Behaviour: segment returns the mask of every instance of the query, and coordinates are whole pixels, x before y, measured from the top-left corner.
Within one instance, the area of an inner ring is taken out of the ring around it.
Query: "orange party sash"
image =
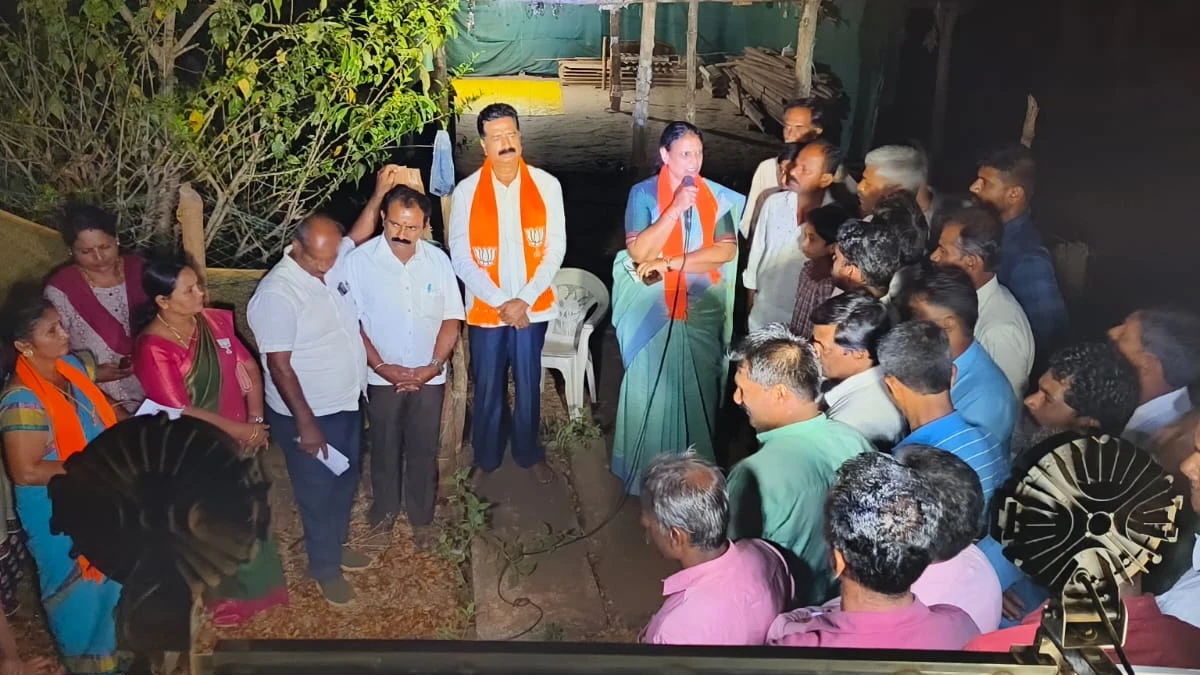
[[[31,391],[42,405],[49,419],[59,460],[63,462],[86,447],[87,441],[79,417],[80,413],[62,392],[36,372],[25,356],[17,358],[15,373],[20,383]],[[86,374],[59,359],[55,369],[89,401],[106,429],[116,424],[116,415],[102,392]],[[84,579],[98,583],[104,581],[104,575],[82,556],[78,556],[77,561]]]
[[[695,207],[698,211],[702,233],[702,241],[693,250],[713,245],[718,208],[717,200],[703,178],[696,176],[695,181],[698,188],[698,194]],[[669,317],[673,320],[686,320],[688,315],[687,284],[686,274],[678,270],[671,270],[666,272],[663,279],[665,299]],[[684,232],[681,221],[676,220],[662,249],[662,255],[667,258],[674,258],[686,254]],[[659,213],[665,212],[675,200],[668,169],[664,166],[660,171],[657,182],[657,201]],[[709,273],[714,284],[720,281],[722,275],[718,269]]]
[[[485,159],[472,201],[469,219],[469,243],[475,263],[486,270],[494,283],[500,287],[500,258],[499,253],[500,227],[491,160]],[[547,217],[545,204],[526,164],[522,158],[519,162],[520,190],[520,211],[526,273],[526,282],[532,278],[545,251],[547,232]],[[468,325],[491,327],[503,325],[497,309],[475,297],[467,314]],[[549,286],[533,303],[530,311],[541,312],[550,309],[554,301],[553,287]]]

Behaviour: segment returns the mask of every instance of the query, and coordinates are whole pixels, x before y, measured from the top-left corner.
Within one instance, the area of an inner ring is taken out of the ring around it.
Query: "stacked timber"
[[[602,87],[605,78],[606,60],[601,58],[573,58],[559,60],[558,78],[562,86],[583,86]],[[685,69],[678,56],[654,56],[652,64],[652,86],[681,86],[686,84],[686,74]],[[637,55],[621,53],[621,82],[623,87],[634,87],[636,82],[637,64]]]
[[[763,131],[773,131],[767,127],[782,126],[783,112],[787,102],[796,96],[795,60],[767,49],[747,47],[743,56],[732,58],[723,63],[707,66],[700,72],[711,71],[703,79],[704,85],[714,97],[727,96]],[[824,102],[827,115],[840,122],[848,118],[850,101],[839,78],[824,64],[814,64],[815,73],[812,88],[812,96]]]

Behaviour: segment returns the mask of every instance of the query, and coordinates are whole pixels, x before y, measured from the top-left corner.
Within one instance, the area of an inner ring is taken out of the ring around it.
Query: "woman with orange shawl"
[[[623,480],[628,493],[638,494],[642,469],[658,454],[682,452],[689,447],[712,461],[716,419],[726,374],[726,353],[732,330],[732,311],[737,249],[736,229],[746,197],[700,176],[704,155],[701,130],[685,122],[674,122],[666,126],[660,140],[661,171],[632,187],[625,214],[626,250],[618,254],[614,263],[613,318],[626,372],[621,386],[611,470]]]
[[[124,415],[95,384],[98,365],[90,353],[69,354],[69,336],[61,324],[57,310],[39,294],[30,295],[15,293],[10,298],[10,310],[1,325],[5,328],[4,348],[12,374],[0,397],[0,430],[6,463],[15,485],[16,508],[28,536],[28,545],[37,569],[43,606],[66,669],[72,673],[107,673],[117,671],[114,613],[121,587],[82,559],[71,557],[72,539],[51,532],[50,523],[52,509],[46,485],[54,477],[63,473],[63,462]]]

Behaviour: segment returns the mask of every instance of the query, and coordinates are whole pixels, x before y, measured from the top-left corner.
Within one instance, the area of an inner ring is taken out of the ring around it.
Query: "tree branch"
[[[175,44],[176,48],[173,54],[173,58],[177,58],[190,49],[189,45],[196,35],[204,26],[208,20],[219,9],[222,4],[223,0],[214,0],[181,35]]]

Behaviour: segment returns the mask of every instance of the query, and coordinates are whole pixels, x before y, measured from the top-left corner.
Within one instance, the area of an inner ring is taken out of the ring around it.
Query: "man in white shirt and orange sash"
[[[472,439],[476,466],[489,473],[503,462],[505,445],[511,440],[513,460],[522,468],[532,468],[540,482],[549,482],[553,475],[544,460],[544,450],[539,443],[541,358],[548,322],[558,314],[552,283],[566,251],[565,218],[560,184],[553,176],[523,162],[518,113],[509,104],[497,103],[483,108],[476,121],[486,159],[482,167],[457,185],[449,227],[450,252],[455,273],[464,282],[472,380],[474,384]],[[511,364],[515,383],[515,410],[507,410],[507,370]]]

